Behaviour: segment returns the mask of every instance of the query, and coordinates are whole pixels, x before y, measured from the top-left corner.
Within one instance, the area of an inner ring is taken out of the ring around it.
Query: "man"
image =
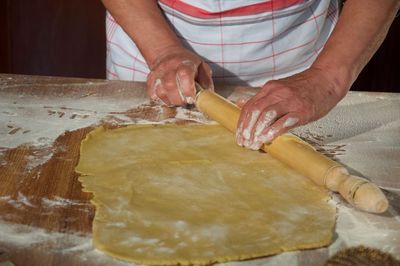
[[[213,89],[213,79],[232,84],[243,84],[263,87],[256,95],[247,101],[238,103],[242,108],[236,135],[237,143],[250,149],[259,149],[263,143],[272,141],[275,137],[297,126],[306,124],[324,116],[344,97],[352,84],[384,39],[400,5],[400,0],[346,0],[339,15],[339,0],[237,0],[233,1],[213,0],[190,1],[186,0],[102,0],[108,10],[107,19],[108,77],[112,79],[147,81],[148,95],[154,100],[176,106],[194,103],[195,91],[195,80],[205,88]]]

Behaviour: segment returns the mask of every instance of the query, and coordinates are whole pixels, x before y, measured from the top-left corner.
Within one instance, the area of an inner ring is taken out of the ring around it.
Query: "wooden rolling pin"
[[[385,196],[377,186],[364,178],[359,177],[349,174],[345,167],[321,154],[314,149],[313,147],[297,137],[289,134],[285,134],[276,138],[272,143],[263,145],[262,149],[273,156],[305,176],[309,178],[317,184],[326,188],[332,191],[339,192],[349,203],[358,208],[365,211],[375,213],[381,213],[386,211],[388,207],[388,202]],[[236,132],[236,129],[240,114],[240,109],[235,105],[219,95],[209,90],[202,90],[200,87],[196,99],[196,105],[199,110],[207,116],[216,121],[232,132]]]

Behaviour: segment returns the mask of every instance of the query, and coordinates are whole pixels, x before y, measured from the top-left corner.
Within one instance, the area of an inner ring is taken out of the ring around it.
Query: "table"
[[[90,202],[91,194],[82,192],[74,168],[78,162],[80,142],[90,130],[99,125],[110,127],[138,123],[212,123],[194,109],[171,108],[150,103],[146,97],[144,84],[131,82],[0,74],[0,262],[9,260],[18,265],[131,265],[125,262],[113,259],[94,249],[91,243],[91,226],[95,209]],[[334,193],[332,199],[337,206],[338,213],[334,241],[329,247],[305,251],[289,252],[275,256],[242,262],[233,262],[226,265],[323,265],[327,258],[344,248],[357,245],[364,245],[378,248],[400,258],[400,94],[356,92],[350,92],[347,97],[324,118],[294,131],[298,135],[316,147],[319,151],[348,166],[353,173],[367,177],[383,188],[390,202],[390,209],[382,215],[365,213],[354,209]],[[244,95],[253,95],[256,90],[242,87],[218,86],[220,94],[232,100]]]

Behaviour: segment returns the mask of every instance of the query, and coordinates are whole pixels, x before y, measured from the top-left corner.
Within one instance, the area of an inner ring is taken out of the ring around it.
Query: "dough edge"
[[[325,247],[332,243],[337,217],[337,208],[335,204],[331,202],[329,202],[332,198],[329,192],[326,198],[326,202],[332,206],[331,211],[331,215],[335,217],[330,225],[329,235],[319,243],[305,244],[290,248],[279,248],[273,251],[267,252],[248,254],[240,254],[233,256],[228,256],[216,257],[212,260],[208,259],[201,259],[187,260],[183,259],[169,260],[135,260],[130,257],[116,253],[114,251],[107,249],[107,246],[102,244],[102,242],[95,238],[92,238],[92,242],[95,248],[112,257],[137,264],[154,265],[163,265],[167,266],[178,265],[186,266],[193,265],[210,265],[219,263],[250,260],[251,259],[259,259],[279,254],[283,252],[321,248]],[[173,124],[135,124],[131,125],[126,125],[115,128],[107,128],[103,126],[99,126],[90,131],[81,142],[80,149],[80,155],[84,147],[85,143],[104,132],[111,130],[115,130],[120,131],[132,127],[139,128],[160,127],[158,126],[169,127],[176,127],[181,125]],[[90,201],[95,207],[95,213],[92,224],[92,236],[97,229],[97,225],[96,220],[100,206],[95,200],[95,195],[93,191],[86,189],[82,177],[90,177],[95,176],[79,169],[80,163],[80,158],[79,162],[74,171],[79,174],[78,179],[82,186],[82,191],[93,195]],[[196,124],[189,124],[188,126],[210,126],[212,125]],[[298,138],[287,134],[287,137],[296,139]],[[315,149],[311,145],[307,143],[310,149]]]

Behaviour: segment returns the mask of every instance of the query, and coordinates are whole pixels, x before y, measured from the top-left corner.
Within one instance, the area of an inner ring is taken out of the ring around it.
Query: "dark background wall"
[[[46,75],[105,78],[105,10],[100,0],[0,0],[0,72],[24,74]]]
[[[104,20],[105,10],[100,0],[0,0],[0,72],[7,73],[65,76],[96,78],[105,78],[105,29]],[[400,18],[396,18],[385,41],[379,50],[361,74],[353,86],[352,90],[381,91],[393,91],[400,92]]]

